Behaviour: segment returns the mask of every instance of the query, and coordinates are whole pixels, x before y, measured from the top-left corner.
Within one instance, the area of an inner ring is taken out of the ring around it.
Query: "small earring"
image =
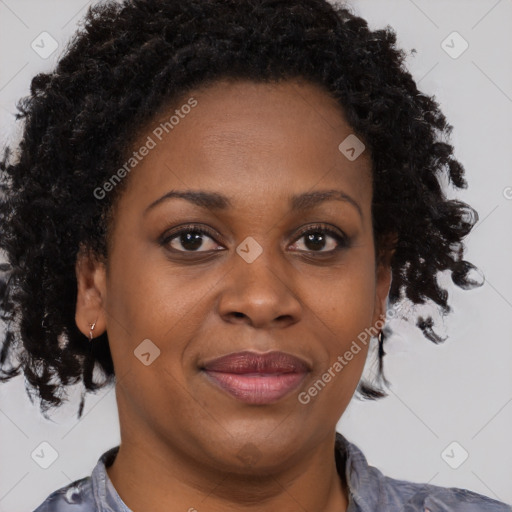
[[[90,331],[89,336],[91,343],[93,338],[93,333],[92,331],[94,330],[96,323],[95,321],[93,324],[89,324],[90,328]]]

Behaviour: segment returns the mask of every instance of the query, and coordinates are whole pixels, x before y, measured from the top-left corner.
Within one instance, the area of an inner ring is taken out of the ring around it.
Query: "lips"
[[[223,356],[207,362],[201,367],[209,382],[239,400],[253,404],[264,404],[276,402],[287,395],[303,381],[310,369],[309,364],[300,358],[284,352],[270,352],[262,354],[249,351],[244,351]]]
[[[309,366],[306,362],[299,358],[283,352],[271,352],[260,354],[249,351],[244,351],[224,356],[210,361],[204,364],[204,369],[211,371],[224,372],[237,374],[258,373],[302,373],[309,370]]]

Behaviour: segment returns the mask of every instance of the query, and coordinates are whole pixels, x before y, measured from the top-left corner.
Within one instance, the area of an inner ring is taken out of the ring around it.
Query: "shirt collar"
[[[335,443],[335,458],[338,474],[344,473],[349,490],[349,504],[346,512],[371,512],[378,509],[378,505],[382,500],[384,494],[383,485],[383,476],[380,471],[369,465],[364,455],[359,448],[349,441],[337,431]],[[102,512],[132,512],[121,499],[113,485],[105,469],[112,464],[119,450],[119,446],[115,446],[102,454],[92,472],[92,487],[97,509]]]
[[[119,449],[119,445],[110,449],[102,454],[93,470],[91,477],[92,479],[92,486],[96,508],[99,512],[132,512],[121,499],[111,481],[106,470],[114,461]]]
[[[350,442],[341,434],[337,431],[335,445],[335,458],[339,475],[344,473],[349,491],[349,504],[347,508],[347,512],[372,512],[382,508],[382,504],[386,502],[385,481],[384,475],[376,468],[369,465],[366,458],[360,449],[354,444]]]

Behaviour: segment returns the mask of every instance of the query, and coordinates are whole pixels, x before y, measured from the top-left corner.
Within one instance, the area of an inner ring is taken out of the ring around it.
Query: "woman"
[[[7,151],[2,165],[1,244],[12,267],[5,282],[3,316],[8,325],[2,353],[4,380],[22,372],[41,398],[42,412],[61,404],[64,387],[81,379],[90,392],[115,381],[122,443],[101,455],[92,474],[52,493],[36,511],[300,510],[343,511],[511,511],[510,506],[474,492],[392,479],[369,465],[360,450],[335,429],[355,390],[368,399],[386,396],[382,389],[360,380],[372,337],[377,338],[381,379],[386,315],[404,297],[417,304],[428,301],[449,312],[448,296],[435,277],[447,270],[458,287],[474,286],[467,273],[475,267],[463,259],[462,240],[476,223],[476,212],[463,202],[446,199],[439,180],[444,173],[456,188],[466,187],[462,165],[453,158],[453,147],[440,139],[452,129],[433,99],[418,92],[390,30],[369,31],[366,21],[322,0],[273,1],[269,0],[136,0],[93,7],[88,13],[84,30],[75,38],[53,73],[37,75],[20,111],[26,123],[18,157]],[[416,321],[428,340],[439,342],[431,318]],[[92,378],[96,367],[106,376],[101,383]],[[6,367],[15,354],[19,366]]]

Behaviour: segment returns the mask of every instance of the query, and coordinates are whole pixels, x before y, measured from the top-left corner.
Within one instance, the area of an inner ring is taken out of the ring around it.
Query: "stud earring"
[[[96,323],[95,321],[93,324],[89,324],[90,328],[90,330],[89,337],[91,342],[92,342],[93,336],[93,331],[95,327]]]

